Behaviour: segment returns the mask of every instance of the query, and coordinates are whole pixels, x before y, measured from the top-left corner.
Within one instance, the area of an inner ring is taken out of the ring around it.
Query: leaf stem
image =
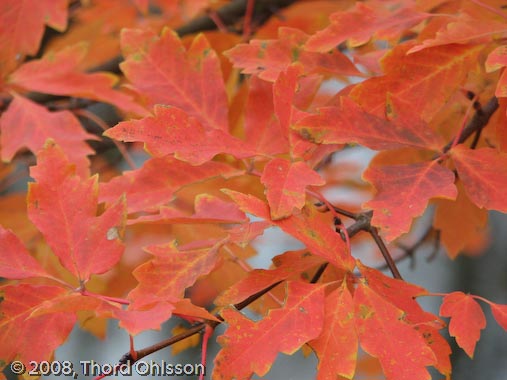
[[[129,305],[130,303],[129,301],[125,299],[107,296],[91,292],[85,289],[81,290],[81,295],[86,296],[94,297],[105,301],[117,303],[123,305]]]
[[[243,35],[243,41],[247,41],[249,38],[251,34],[251,26],[255,1],[256,0],[247,0],[247,4],[244,18]]]
[[[307,189],[306,192],[308,195],[312,196],[320,201],[326,205],[327,209],[334,213],[335,212],[342,215],[350,218],[356,220],[358,219],[358,214],[349,211],[333,205],[320,193],[318,191],[314,190]]]
[[[386,246],[383,241],[379,235],[376,227],[370,227],[369,231],[371,235],[375,241],[381,252],[394,278],[398,279],[403,280],[402,276],[398,270],[396,265]]]
[[[76,109],[72,111],[76,115],[84,117],[92,121],[104,131],[110,128],[103,120],[96,115],[89,111],[84,109]],[[127,163],[132,170],[136,169],[136,165],[134,161],[128,152],[128,151],[124,145],[115,140],[112,140],[115,145],[120,152]]]
[[[469,115],[478,97],[476,94],[471,100],[471,102],[467,108],[465,115],[464,115],[462,123],[458,133],[455,137],[450,148],[451,149],[455,147],[458,144],[462,134],[464,130],[467,125],[467,120],[469,119]]]

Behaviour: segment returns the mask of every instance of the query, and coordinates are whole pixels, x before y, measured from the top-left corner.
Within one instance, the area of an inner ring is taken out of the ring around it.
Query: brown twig
[[[379,235],[376,227],[370,226],[369,232],[373,238],[375,242],[379,248],[394,278],[398,279],[403,280],[402,276],[398,270],[396,265],[385,244]]]
[[[134,355],[130,352],[125,354],[120,360],[120,364],[129,364],[131,365],[137,361],[151,354],[174,344],[191,336],[203,332],[207,325],[214,329],[217,326],[222,322],[215,321],[208,321],[196,324],[184,332],[140,350],[136,350]],[[252,295],[243,301],[236,304],[234,306],[237,310],[241,310],[258,299],[284,281],[279,281]],[[219,316],[216,317],[223,321],[223,319]]]
[[[473,134],[485,127],[488,123],[491,117],[498,108],[499,106],[498,100],[494,95],[486,104],[484,107],[477,109],[474,115],[465,127],[462,132],[456,144],[460,144],[464,142]],[[450,150],[453,145],[454,139],[447,144],[443,147],[442,152],[446,153]]]

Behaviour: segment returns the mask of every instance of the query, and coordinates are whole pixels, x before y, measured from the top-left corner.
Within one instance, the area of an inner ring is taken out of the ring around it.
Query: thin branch
[[[402,276],[398,270],[396,265],[387,248],[380,236],[379,236],[377,228],[371,226],[369,231],[371,235],[375,241],[381,252],[394,278],[398,279],[403,280]]]
[[[102,129],[104,131],[108,130],[109,126],[97,115],[85,109],[74,109],[73,113],[78,116],[89,119]],[[133,159],[130,155],[127,149],[124,145],[117,141],[112,139],[113,144],[115,145],[123,157],[125,161],[130,167],[132,170],[136,169],[136,165]]]
[[[325,270],[329,264],[329,262],[328,262],[321,264],[314,275],[310,281],[310,283],[314,284],[318,282]]]
[[[119,361],[120,364],[132,364],[141,359],[151,354],[174,344],[196,334],[204,331],[207,325],[213,329],[221,323],[217,321],[208,321],[196,324],[184,332],[140,350],[135,351],[135,360],[134,355],[130,352],[125,354]],[[243,301],[234,305],[237,310],[240,310],[252,303],[275,287],[282,283],[284,281],[279,281],[252,295]],[[224,321],[220,316],[216,317]]]
[[[369,231],[371,227],[371,219],[373,215],[373,211],[367,211],[359,214],[354,214],[356,221],[345,230],[349,239],[350,239],[354,236],[361,231]],[[316,283],[320,278],[324,272],[327,267],[329,263],[323,263],[318,269],[310,281],[310,283]]]
[[[254,11],[255,0],[247,0],[247,7],[245,13],[243,31],[243,40],[246,41],[250,38],[252,27],[253,9]]]
[[[469,118],[469,115],[474,106],[477,102],[478,95],[474,95],[469,106],[468,106],[464,116],[463,119],[462,124],[458,133],[455,137],[451,145],[451,149],[457,145],[463,132],[463,131],[467,125],[467,122]]]
[[[486,104],[485,106],[477,110],[472,118],[462,131],[457,143],[460,144],[464,142],[473,134],[477,131],[485,127],[488,123],[491,117],[498,108],[499,106],[498,100],[494,95]],[[446,153],[450,150],[453,145],[454,139],[447,144],[447,145],[443,147],[442,152]]]
[[[133,356],[130,352],[126,354],[120,359],[119,364],[132,364],[141,359],[149,355],[169,346],[187,338],[203,331],[206,327],[206,323],[200,323],[191,327],[186,331],[168,339],[157,343],[144,349],[139,350],[135,351],[136,355],[136,359],[134,360]],[[217,325],[218,325],[218,322],[212,322]],[[213,324],[211,322],[208,324]]]
[[[413,270],[415,259],[415,252],[426,242],[433,232],[435,232],[435,236],[434,241],[433,250],[429,256],[426,260],[429,261],[435,256],[438,251],[440,244],[439,234],[439,230],[433,229],[433,226],[429,226],[425,232],[415,243],[410,246],[405,246],[404,244],[398,243],[397,246],[405,252],[393,260],[397,263],[407,258],[411,260],[410,266]],[[375,269],[384,270],[390,268],[385,264]]]

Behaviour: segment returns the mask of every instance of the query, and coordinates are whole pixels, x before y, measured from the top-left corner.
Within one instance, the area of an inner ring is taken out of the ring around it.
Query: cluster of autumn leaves
[[[267,374],[278,352],[290,354],[308,345],[318,355],[318,379],[353,378],[358,368],[358,347],[378,360],[388,380],[429,379],[428,365],[450,378],[449,345],[440,333],[445,322],[420,307],[415,298],[432,295],[425,289],[385,275],[360,261],[340,218],[359,223],[360,210],[374,210],[369,227],[377,229],[390,248],[411,229],[413,220],[433,208],[433,228],[440,230],[441,242],[451,257],[483,240],[488,210],[507,211],[507,201],[500,190],[507,183],[506,86],[503,67],[507,65],[506,51],[500,40],[507,32],[507,15],[496,2],[433,1],[424,4],[409,0],[296,2],[258,28],[250,41],[224,30],[180,38],[174,29],[204,12],[218,17],[210,2],[119,1],[83,3],[69,9],[66,1],[42,1],[28,11],[26,2],[6,1],[0,8],[0,25],[17,25],[0,30],[1,84],[3,112],[0,119],[3,178],[10,179],[25,148],[36,154],[25,203],[22,196],[7,194],[3,202],[20,205],[7,217],[0,212],[0,277],[11,280],[2,286],[0,337],[0,360],[47,361],[77,323],[98,336],[105,334],[105,320],[113,318],[131,335],[158,327],[173,315],[228,327],[218,341],[222,347],[214,361],[213,379],[242,378]],[[498,323],[507,330],[507,306],[455,291],[444,296],[440,316],[450,317],[449,332],[471,357],[486,321],[478,300],[489,305]],[[140,142],[148,154],[141,166],[120,173],[84,141],[104,139],[83,129],[82,118],[105,126],[95,109],[76,107],[69,98],[114,105],[122,120],[105,132],[129,159],[129,153],[117,141],[133,143],[131,152],[139,154]],[[273,226],[298,239],[306,248],[276,255],[271,269],[252,269],[246,260],[256,253],[251,242]],[[352,164],[350,177],[342,173],[347,170],[329,158],[358,144],[379,152],[363,174]],[[347,186],[359,194],[370,183],[365,201],[333,205],[322,195]],[[121,88],[113,88],[119,79],[109,72],[89,70],[121,54]],[[248,305],[262,316],[254,322],[232,307],[281,283]],[[63,33],[45,43],[42,57],[25,60],[40,49],[44,23]],[[326,89],[331,78],[349,84],[336,94]],[[326,204],[327,214],[313,205],[316,201]],[[362,78],[356,85],[347,80],[351,77]],[[38,330],[45,339],[32,339]]]

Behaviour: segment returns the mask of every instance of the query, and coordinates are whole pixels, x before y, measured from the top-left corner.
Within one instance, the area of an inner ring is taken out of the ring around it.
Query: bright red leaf
[[[507,153],[501,152],[495,149],[491,148],[470,149],[462,145],[458,145],[451,150],[451,155],[458,171],[459,176],[470,199],[479,207],[507,212],[507,199],[499,189],[503,188],[507,182]]]
[[[425,340],[428,346],[433,352],[436,358],[437,362],[434,366],[440,373],[446,376],[446,379],[450,379],[452,368],[450,357],[451,353],[451,349],[447,340],[439,333],[438,329],[428,325],[420,325],[416,327]]]
[[[267,163],[261,177],[261,182],[266,186],[266,195],[270,208],[271,220],[277,220],[282,219],[292,215],[294,209],[300,209],[304,206],[306,197],[305,192],[306,187],[312,185],[322,185],[326,182],[303,161],[293,162],[280,158],[275,158]]]
[[[426,367],[437,363],[435,355],[419,332],[404,319],[404,312],[392,304],[365,284],[361,282],[354,293],[354,302],[356,314],[356,326],[361,346],[366,352],[379,359],[387,380],[429,380],[431,377]]]
[[[320,257],[308,254],[305,249],[304,251],[289,251],[277,256],[273,258],[276,268],[267,270],[261,269],[255,269],[249,272],[247,277],[230,287],[215,300],[215,305],[224,306],[238,303],[244,300],[250,296],[267,288],[277,282],[291,278],[295,275],[306,271],[324,262]]]
[[[206,130],[215,129],[228,131],[228,104],[221,72],[219,60],[216,53],[211,49],[205,35],[197,35],[187,52],[175,32],[165,28],[160,37],[151,32],[136,30],[123,30],[121,37],[122,52],[127,59],[119,66],[136,89],[147,98],[150,106],[157,104],[174,106],[179,108],[189,115],[195,117]]]
[[[358,267],[361,273],[366,280],[369,288],[404,312],[406,321],[412,323],[419,323],[419,324],[439,321],[435,315],[424,311],[415,299],[416,297],[424,295],[428,293],[424,288],[408,283],[404,281],[388,277],[377,270],[367,267],[358,262]]]
[[[507,331],[507,305],[503,305],[492,303],[490,303],[492,313],[495,319],[502,328]]]
[[[217,256],[219,248],[224,243],[218,242],[212,246],[204,248],[192,250],[179,250],[174,242],[163,245],[146,247],[145,250],[149,253],[154,256],[151,260],[136,268],[133,273],[140,284],[130,292],[129,297],[133,302],[134,307],[138,304],[150,303],[156,300],[170,300],[182,298],[184,290],[188,287],[194,284],[198,277],[202,276],[208,273],[213,269],[217,262]]]
[[[301,65],[294,65],[294,64],[287,67],[288,68],[280,73],[273,86],[273,104],[275,113],[279,121],[281,129],[286,136],[288,133],[292,118],[293,106],[295,96],[298,85],[298,75],[301,73],[302,69]]]
[[[191,215],[183,212],[177,208],[167,207],[161,206],[159,214],[144,216],[132,220],[132,224],[137,223],[155,222],[156,223],[176,223],[181,224],[192,223],[239,223],[248,221],[246,215],[239,209],[237,205],[231,202],[224,201],[219,198],[206,194],[199,194],[195,200],[195,213]]]
[[[340,235],[333,230],[330,225],[318,218],[314,209],[310,207],[303,208],[302,212],[281,220],[271,220],[269,208],[267,204],[255,197],[237,192],[228,190],[222,190],[236,202],[242,210],[264,219],[279,227],[285,232],[291,235],[305,244],[312,253],[325,259],[332,263],[339,268],[350,270],[354,268],[355,264],[354,260],[349,253],[345,242],[341,239]]]
[[[146,161],[141,168],[126,172],[122,175],[100,185],[100,201],[111,203],[115,202],[124,192],[126,196],[128,212],[148,211],[172,200],[179,189],[192,183],[200,182],[219,177],[226,178],[239,175],[244,172],[224,163],[214,162],[208,162],[198,166],[193,166],[169,156],[161,158],[154,158]]]
[[[369,167],[363,175],[364,179],[373,184],[377,191],[373,199],[365,203],[364,207],[374,209],[372,223],[376,226],[380,227],[387,240],[391,241],[398,237],[402,234],[409,231],[413,218],[422,215],[427,206],[429,199],[436,197],[454,199],[458,193],[454,184],[454,173],[440,165],[435,161],[405,165],[398,165],[374,167]]]
[[[175,308],[174,304],[163,301],[155,302],[148,305],[144,305],[139,309],[137,310],[130,307],[126,310],[121,310],[116,311],[115,315],[120,321],[119,325],[127,330],[130,335],[136,335],[148,329],[160,329],[160,325],[170,318]]]
[[[25,55],[36,55],[45,29],[45,24],[63,33],[67,26],[67,12],[68,0],[43,0],[34,2],[30,0],[6,0],[0,2],[0,77],[2,77],[15,67],[21,62]]]
[[[486,60],[485,64],[485,68],[487,72],[493,72],[507,66],[507,45],[503,45],[496,48],[491,52],[489,54]]]
[[[487,72],[492,72],[504,67],[507,66],[507,45],[503,45],[498,47],[489,54],[485,63],[485,67]],[[501,74],[496,87],[495,96],[500,97],[507,97],[507,72],[505,69]]]
[[[216,155],[223,152],[227,152],[239,158],[245,158],[255,154],[243,141],[219,129],[215,129],[201,125],[198,120],[178,108],[156,105],[154,109],[154,117],[150,116],[143,119],[122,122],[104,133],[108,137],[127,142],[139,141],[145,143],[146,150],[156,157],[162,157],[171,153],[177,158],[195,165],[200,165],[210,160]]]
[[[327,53],[322,53],[312,52],[304,50],[303,46],[308,39],[308,35],[301,31],[293,28],[281,27],[278,31],[278,39],[274,40],[259,40],[253,39],[247,44],[239,44],[233,48],[224,53],[233,63],[235,67],[242,69],[242,73],[258,75],[262,79],[270,81],[275,81],[280,72],[284,71],[291,63],[298,62],[303,66],[303,71],[308,74],[316,72],[323,73],[332,73],[338,75],[353,75],[360,76],[362,75],[344,54],[337,50]]]
[[[354,87],[350,93],[350,97],[359,103],[365,110],[380,117],[384,116],[385,101],[388,93],[410,104],[412,109],[417,110],[420,120],[429,121],[439,111],[477,63],[477,55],[482,48],[471,45],[451,45],[435,47],[407,55],[408,50],[415,45],[411,41],[396,46],[381,61],[385,75],[368,79]]]
[[[25,147],[29,148],[34,154],[44,147],[45,142],[49,138],[53,139],[62,149],[72,163],[76,164],[78,173],[84,176],[89,172],[89,161],[86,157],[94,152],[85,142],[85,140],[99,140],[96,136],[85,132],[78,119],[69,111],[49,112],[46,108],[20,96],[15,96],[8,109],[2,115],[0,119],[0,128],[2,132],[0,138],[2,148],[1,153],[3,161],[10,161],[18,150]]]
[[[373,115],[365,111],[353,101],[346,97],[341,97],[338,106],[321,108],[317,115],[311,115],[300,120],[294,128],[300,132],[303,137],[317,143],[332,144],[341,144],[355,142],[370,148],[378,150],[399,148],[409,146],[438,149],[441,145],[441,141],[423,121],[414,117],[414,113],[402,102],[394,97],[390,98],[387,106],[391,120]]]
[[[123,110],[145,116],[146,110],[134,102],[131,97],[112,88],[118,81],[117,77],[112,74],[103,72],[85,73],[80,70],[79,65],[86,55],[87,49],[85,44],[78,44],[64,49],[55,53],[50,52],[40,59],[30,61],[25,63],[9,76],[9,83],[27,90],[58,95],[64,95],[87,98],[101,101],[112,104]]]
[[[76,316],[72,313],[58,313],[32,317],[31,314],[46,301],[49,301],[69,292],[67,289],[51,286],[37,286],[24,284],[0,287],[3,300],[0,304],[0,310],[2,317],[0,321],[0,341],[10,343],[0,345],[0,357],[7,362],[17,359],[25,363],[29,369],[29,361],[38,361],[49,360],[53,357],[53,353],[68,337],[76,321]],[[34,333],[43,333],[38,339],[34,339]]]
[[[494,34],[497,38],[502,34],[507,35],[507,27],[505,23],[496,21],[491,19],[483,20],[476,18],[466,13],[462,13],[456,21],[445,24],[445,27],[436,34],[435,38],[424,40],[420,45],[416,45],[407,52],[410,54],[434,46],[448,45],[457,43],[461,44],[472,43],[483,43],[488,40],[492,39]]]
[[[9,230],[7,230],[0,226],[0,252],[2,253],[0,256],[0,277],[11,279],[20,279],[39,276],[46,277],[48,274],[35,258],[33,258],[23,244],[16,235]]]
[[[125,204],[121,199],[97,217],[98,186],[96,176],[85,180],[75,174],[75,170],[73,166],[59,147],[50,142],[38,155],[38,165],[31,168],[31,175],[37,182],[29,184],[28,203],[28,213],[31,220],[43,234],[47,243],[58,257],[65,268],[82,281],[87,281],[92,274],[99,274],[107,271],[119,261],[124,248],[120,238],[123,229]]]
[[[476,344],[480,338],[480,331],[486,327],[486,320],[482,309],[475,299],[471,296],[460,292],[453,292],[444,297],[440,310],[440,315],[451,318],[449,326],[449,332],[451,336],[455,337],[457,343],[467,354],[471,359],[473,357]]]
[[[458,194],[456,200],[437,199],[435,202],[436,208],[433,225],[436,229],[440,230],[440,240],[446,250],[449,257],[454,258],[466,247],[471,244],[484,234],[487,226],[488,216],[488,211],[480,208],[473,203],[467,195],[461,180],[456,183]],[[466,219],[467,223],[460,223]]]
[[[355,3],[355,8],[351,10],[336,12],[330,16],[331,25],[313,35],[308,41],[305,46],[308,50],[315,51],[327,51],[334,48],[343,42],[348,40],[351,46],[358,46],[364,44],[376,33],[378,38],[383,38],[387,39],[392,38],[406,29],[415,26],[429,16],[429,14],[419,12],[411,7],[400,7],[394,12],[387,9],[383,9],[379,6],[374,8],[366,4],[360,3]]]
[[[357,359],[358,343],[358,338],[355,330],[354,313],[354,305],[352,297],[344,281],[341,287],[326,296],[324,324],[322,334],[316,339],[309,343],[319,359],[317,380],[335,380],[338,375],[351,379],[354,377]]]
[[[287,288],[287,298],[284,306],[280,309],[270,311],[266,317],[257,322],[252,321],[233,309],[226,309],[221,313],[229,327],[219,339],[222,349],[215,359],[213,379],[229,379],[234,378],[238,380],[249,379],[255,373],[260,376],[264,376],[269,370],[279,352],[291,354],[298,350],[303,344],[317,337],[322,331],[324,315],[324,293],[325,285],[317,285],[298,282],[289,282]],[[241,329],[241,334],[237,334],[237,329]]]
[[[257,152],[262,152],[267,155],[273,154],[285,153],[289,151],[289,142],[285,132],[282,128],[278,119],[275,115],[273,95],[273,84],[260,79],[254,76],[249,83],[249,90],[245,112],[245,140],[249,142],[249,145],[255,148]]]

